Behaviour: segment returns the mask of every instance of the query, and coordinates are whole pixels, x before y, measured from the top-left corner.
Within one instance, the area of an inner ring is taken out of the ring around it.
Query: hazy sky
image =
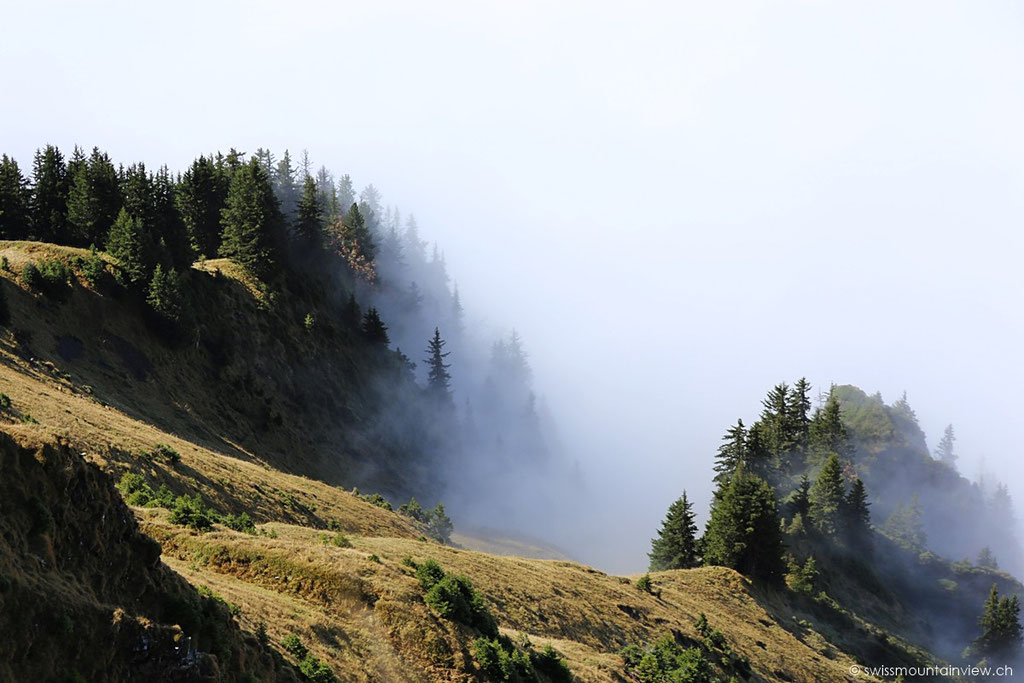
[[[183,168],[196,154],[229,147],[309,150],[313,161],[381,189],[387,202],[415,212],[425,235],[442,243],[467,305],[496,323],[517,326],[526,341],[539,382],[579,458],[619,467],[616,505],[628,498],[630,512],[609,514],[608,542],[623,559],[605,565],[638,570],[664,508],[686,486],[705,516],[712,455],[725,428],[738,417],[753,418],[769,385],[805,375],[818,386],[852,382],[892,400],[905,388],[933,445],[947,422],[956,424],[966,473],[976,474],[978,457],[1008,480],[1024,515],[1019,436],[1024,338],[1022,243],[1024,206],[1024,9],[1016,2],[928,2],[579,3],[97,2],[3,2],[0,17],[0,147],[28,166],[34,149],[44,143],[98,145],[119,160]]]

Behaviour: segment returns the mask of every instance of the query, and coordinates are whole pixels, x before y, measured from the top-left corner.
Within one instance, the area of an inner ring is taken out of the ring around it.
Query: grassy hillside
[[[447,618],[427,602],[413,567],[435,559],[448,573],[467,576],[515,651],[536,654],[549,644],[563,657],[578,681],[629,681],[622,648],[650,646],[666,635],[682,646],[700,648],[718,676],[755,680],[804,681],[845,680],[853,663],[923,663],[932,657],[879,628],[885,609],[847,611],[832,602],[759,586],[729,569],[715,567],[654,573],[650,592],[636,587],[637,577],[614,577],[564,559],[554,551],[533,543],[462,529],[453,548],[428,539],[422,524],[364,500],[338,484],[394,493],[426,480],[386,444],[373,441],[369,401],[379,400],[364,368],[379,362],[343,330],[312,336],[299,315],[306,303],[273,305],[227,262],[205,261],[192,268],[192,285],[207,295],[193,313],[200,320],[200,339],[166,341],[132,302],[86,282],[76,258],[81,250],[22,242],[0,244],[9,268],[0,274],[12,321],[0,334],[0,389],[11,401],[0,413],[4,518],[0,623],[0,678],[122,680],[160,669],[147,680],[314,680],[293,646],[295,637],[341,681],[486,681],[475,644],[481,630]],[[153,491],[165,486],[170,496],[195,495],[220,514],[248,514],[257,525],[249,534],[217,525],[205,534],[173,522],[163,507],[124,507],[113,486],[128,473],[141,476]],[[22,263],[56,257],[74,268],[75,282],[57,297],[30,291],[18,276]],[[712,643],[694,624],[702,613],[722,637]],[[179,679],[165,664],[186,652]],[[126,634],[146,633],[144,655]],[[825,576],[825,588],[841,594],[838,578]],[[86,634],[75,647],[64,645],[70,632]]]

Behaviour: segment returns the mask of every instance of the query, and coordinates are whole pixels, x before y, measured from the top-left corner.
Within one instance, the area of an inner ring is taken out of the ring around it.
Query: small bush
[[[159,444],[154,448],[153,455],[154,457],[168,464],[175,465],[181,462],[181,456],[174,448],[166,444]]]
[[[33,290],[40,291],[43,285],[43,280],[42,275],[37,265],[33,262],[28,262],[23,267],[21,273],[21,278],[24,284],[29,288]]]
[[[568,665],[562,656],[551,645],[547,645],[541,652],[531,652],[531,662],[535,670],[547,676],[547,678],[555,683],[571,683],[573,680],[573,676]]]
[[[399,513],[421,522],[425,521],[424,512],[422,508],[413,496],[409,502],[400,506],[398,510]]]
[[[255,636],[262,647],[266,648],[270,643],[265,622],[261,620],[257,623],[255,631]]]
[[[389,511],[393,509],[391,504],[379,493],[367,494],[362,495],[356,494],[361,500],[382,508]]]
[[[0,259],[0,268],[4,271],[10,271],[10,264],[7,256],[2,256]]]
[[[307,654],[300,663],[299,668],[300,672],[312,683],[333,683],[336,679],[333,671],[327,664],[310,654]]]
[[[181,496],[176,500],[169,519],[172,523],[189,527],[201,532],[208,531],[213,528],[214,514],[205,507],[200,496],[196,494],[195,496]]]
[[[432,559],[428,559],[422,564],[416,567],[416,576],[422,589],[426,592],[435,586],[445,576],[445,572],[436,561]],[[408,566],[416,566],[412,563],[411,558],[405,558],[402,562]],[[405,560],[409,560],[408,564]]]
[[[245,511],[237,515],[228,514],[222,517],[222,523],[229,528],[233,530],[255,535],[256,531],[255,524]]]
[[[651,580],[649,574],[645,574],[639,578],[635,584],[637,588],[645,592],[650,593],[652,592],[652,587]]]
[[[101,282],[106,273],[104,261],[99,257],[95,243],[90,248],[90,256],[84,262],[82,266],[83,274],[88,284],[92,287],[97,287]]]
[[[428,527],[428,531],[433,538],[445,544],[449,543],[453,529],[453,525],[446,513],[443,504],[439,503],[434,509],[426,513],[425,518]]]
[[[413,569],[417,569],[418,567],[417,563],[415,562],[411,556],[404,556],[401,562],[403,566],[409,567]]]
[[[473,589],[471,582],[467,577],[461,576],[446,575],[428,590],[424,598],[426,603],[442,616],[475,628],[485,634],[493,637],[497,635],[497,625],[495,619],[486,608],[482,596]]]
[[[371,554],[368,558],[369,561],[376,563],[381,563],[380,557],[379,556],[375,554]]]
[[[328,521],[328,525],[327,526],[328,530],[335,531],[341,531],[342,529],[341,524],[336,520],[333,519]]]
[[[308,650],[296,634],[290,634],[283,639],[281,644],[283,648],[297,659],[301,661],[309,654]]]
[[[12,403],[10,397],[4,393],[0,393],[0,410],[7,411],[11,410]]]

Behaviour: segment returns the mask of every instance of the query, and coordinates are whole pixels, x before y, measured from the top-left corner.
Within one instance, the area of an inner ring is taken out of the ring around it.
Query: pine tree
[[[322,208],[326,222],[331,224],[340,218],[340,206],[338,200],[337,193],[332,175],[326,167],[321,166],[316,175],[316,190],[318,195],[318,199]]]
[[[226,178],[211,159],[200,156],[182,176],[176,192],[176,202],[191,246],[196,254],[210,258],[216,257],[220,245],[221,225],[221,212],[225,202],[227,191]]]
[[[983,632],[973,643],[974,650],[984,658],[994,660],[996,664],[1014,661],[1021,651],[1022,629],[1019,616],[1020,608],[1017,595],[1000,598],[997,587],[994,583],[985,602],[979,622]]]
[[[899,415],[916,425],[918,424],[916,413],[910,405],[907,398],[907,392],[903,390],[901,397],[892,406],[893,410]]]
[[[811,385],[805,378],[801,378],[794,385],[789,395],[789,400],[787,408],[789,422],[793,430],[797,449],[802,450],[806,448],[809,438],[811,400],[810,396]]]
[[[720,494],[713,500],[710,518],[703,539],[704,560],[706,564],[728,566],[746,575],[774,582],[780,581],[785,572],[782,535],[774,492],[765,480],[746,472],[741,465]]]
[[[439,328],[435,328],[435,333],[428,346],[428,356],[425,360],[429,368],[427,390],[441,402],[451,403],[450,384],[451,377],[447,370],[451,366],[443,361],[450,353],[442,351],[447,342],[440,337]]]
[[[387,332],[387,328],[382,321],[376,308],[370,307],[363,318],[362,326],[363,334],[371,343],[386,346],[389,344],[389,338]]]
[[[696,536],[697,529],[691,505],[684,490],[681,497],[670,505],[657,538],[652,540],[652,548],[649,554],[650,561],[649,570],[656,571],[694,567],[699,564]]]
[[[117,273],[119,281],[126,286],[138,286],[148,280],[153,268],[153,247],[149,235],[145,230],[141,221],[129,215],[126,209],[122,208],[109,232],[106,241],[106,250],[119,261],[120,268]]]
[[[845,488],[842,479],[842,473],[837,454],[833,453],[826,462],[810,491],[810,516],[815,527],[824,534],[829,535],[836,533],[839,529],[841,509],[844,503]]]
[[[253,160],[240,168],[232,179],[225,206],[222,212],[222,233],[220,255],[230,258],[263,283],[269,283],[277,273],[283,220],[269,180],[257,161]]]
[[[727,481],[741,464],[745,462],[746,454],[746,432],[742,419],[738,419],[736,425],[730,428],[723,438],[723,443],[719,448],[715,460],[714,470],[716,474],[713,480],[719,485]]]
[[[906,548],[914,550],[923,550],[927,541],[922,521],[922,511],[917,494],[915,492],[909,505],[904,506],[901,502],[882,526],[881,530],[895,542]]]
[[[314,179],[310,176],[306,176],[303,185],[302,194],[298,203],[297,214],[294,227],[297,238],[303,244],[311,247],[320,245],[323,229],[323,208],[320,201],[320,197]]]
[[[58,148],[48,144],[42,151],[37,151],[33,162],[33,187],[31,207],[33,234],[39,241],[62,242],[67,234],[67,187],[66,168],[63,157]]]
[[[24,239],[31,233],[30,212],[31,192],[16,160],[4,154],[0,159],[0,239],[9,240],[19,240]]]
[[[362,317],[361,309],[354,294],[350,293],[345,306],[342,312],[342,320],[349,328],[356,329],[361,325]]]
[[[158,243],[162,245],[163,250],[173,267],[182,270],[190,268],[195,259],[196,255],[180,212],[177,207],[177,186],[167,167],[163,165],[151,179],[152,194],[151,199],[151,232]]]
[[[123,198],[123,207],[127,212],[129,216],[144,224],[147,230],[151,229],[153,210],[153,190],[151,178],[143,163],[136,163],[129,166],[122,176],[121,187]]]
[[[156,313],[166,320],[172,322],[177,322],[181,319],[183,312],[183,300],[177,271],[173,268],[168,271],[164,271],[161,265],[157,264],[154,270],[147,297],[147,302]]]
[[[956,439],[953,426],[952,423],[946,427],[942,438],[937,445],[935,452],[936,458],[942,462],[954,467],[958,456],[954,451],[954,444]]]

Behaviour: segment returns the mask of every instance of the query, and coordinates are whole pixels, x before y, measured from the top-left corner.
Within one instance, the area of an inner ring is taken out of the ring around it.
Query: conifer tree
[[[299,191],[296,181],[296,172],[293,166],[289,151],[285,150],[284,154],[278,164],[273,180],[273,188],[279,204],[280,210],[286,220],[290,220],[295,214],[299,196]]]
[[[805,378],[801,378],[794,385],[789,395],[788,410],[788,420],[791,426],[796,443],[796,447],[800,450],[806,448],[809,438],[811,400],[810,396],[811,385]]]
[[[254,160],[241,166],[232,179],[222,216],[222,235],[220,249],[220,255],[230,258],[263,283],[269,283],[277,273],[283,220],[270,183],[258,161]]]
[[[344,174],[339,180],[337,194],[339,207],[348,207],[356,202],[356,196],[352,179],[348,174]]]
[[[652,548],[649,554],[650,561],[649,570],[656,571],[694,567],[699,564],[696,536],[697,529],[691,505],[684,490],[681,497],[671,504],[656,538],[652,540]]]
[[[956,439],[953,426],[952,423],[946,427],[942,438],[937,445],[935,452],[936,458],[942,462],[954,467],[958,456],[954,451],[954,444]]]
[[[161,245],[172,267],[182,270],[190,268],[195,259],[196,255],[180,212],[177,207],[177,187],[167,167],[163,165],[151,178],[151,231],[155,241]]]
[[[435,333],[428,346],[426,362],[428,366],[428,381],[427,388],[429,393],[442,402],[451,403],[450,386],[451,377],[447,370],[451,366],[443,361],[450,353],[442,351],[447,342],[440,337],[439,328],[435,328]]]
[[[847,432],[843,423],[840,405],[836,394],[835,387],[833,387],[825,403],[824,407],[816,411],[810,425],[810,437],[812,446],[820,456],[827,457],[829,453],[834,453],[842,457],[851,457],[853,450],[849,442]]]
[[[713,480],[719,485],[728,480],[745,459],[746,455],[746,432],[742,419],[738,419],[736,425],[730,428],[723,438],[723,443],[719,448],[715,460],[714,470],[716,474]]]
[[[792,495],[791,501],[791,505],[794,515],[799,515],[805,519],[809,517],[811,506],[810,494],[811,484],[806,474],[801,476],[799,485]]]
[[[298,203],[297,214],[294,226],[295,233],[300,243],[311,247],[320,245],[323,229],[323,209],[314,179],[310,176],[306,176],[303,185],[302,193]]]
[[[149,234],[145,231],[141,221],[129,215],[126,209],[122,208],[117,217],[106,239],[107,251],[118,260],[120,267],[118,274],[119,281],[126,286],[138,286],[145,283],[149,278],[153,263],[152,253],[153,249]]]
[[[1021,651],[1022,637],[1022,628],[1019,617],[1020,609],[1017,595],[1000,598],[997,587],[994,583],[985,602],[979,622],[983,632],[973,643],[974,651],[984,657],[997,663],[1003,663],[1014,661]]]
[[[33,186],[31,208],[33,234],[39,241],[62,242],[67,234],[67,187],[66,168],[63,157],[58,148],[48,144],[43,150],[36,152],[33,165]]]
[[[865,486],[858,476],[853,482],[844,502],[842,509],[843,528],[850,544],[856,549],[862,552],[868,549],[871,540],[870,529],[870,515],[868,499]]]
[[[16,240],[25,239],[30,233],[30,209],[31,195],[26,178],[24,177],[16,160],[4,154],[0,159],[0,239],[9,240]]]
[[[169,322],[177,322],[181,319],[183,312],[183,300],[177,271],[173,268],[168,271],[164,271],[161,265],[157,264],[154,270],[147,297],[147,302],[156,313]]]
[[[342,237],[348,243],[358,244],[359,252],[371,261],[375,254],[375,248],[371,235],[359,206],[353,203],[342,220]]]
[[[844,504],[845,492],[838,456],[834,452],[826,462],[810,491],[810,516],[815,527],[824,534],[829,535],[836,533],[839,529],[841,509]]]
[[[910,405],[907,398],[907,392],[903,390],[901,397],[892,406],[893,410],[899,415],[905,418],[917,426],[918,423],[916,413]]]
[[[882,526],[882,531],[894,541],[906,548],[917,550],[922,550],[925,546],[927,539],[922,522],[922,512],[917,493],[915,493],[909,505],[899,504]]]
[[[998,569],[998,563],[989,546],[984,546],[978,555],[977,562],[977,566],[994,569]]]
[[[77,147],[68,171],[69,192],[67,201],[68,243],[78,246],[101,244],[117,216],[122,204],[120,181],[116,170],[108,155],[94,147],[87,161]]]
[[[176,192],[176,202],[192,248],[198,255],[210,258],[216,257],[220,245],[221,225],[221,212],[226,199],[227,188],[224,175],[218,170],[212,159],[200,156],[182,176]]]
[[[345,306],[342,312],[342,320],[349,328],[356,329],[361,325],[362,317],[361,309],[354,294],[350,293]]]
[[[710,517],[703,540],[704,559],[707,564],[727,566],[747,575],[773,582],[779,582],[785,573],[782,536],[774,492],[764,480],[747,472],[741,466],[713,502]]]
[[[370,307],[363,318],[362,328],[364,336],[372,343],[387,346],[389,343],[389,338],[387,332],[387,328],[382,321],[376,308]]]

